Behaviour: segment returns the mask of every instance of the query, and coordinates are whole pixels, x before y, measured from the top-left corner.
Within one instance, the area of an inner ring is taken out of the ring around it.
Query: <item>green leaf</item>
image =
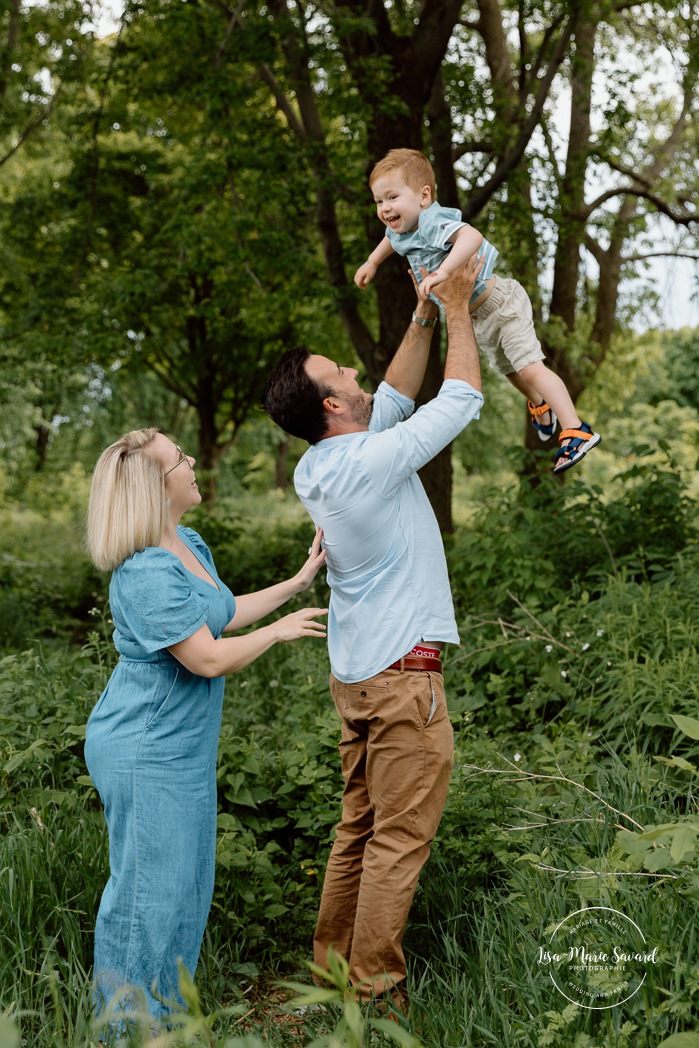
[[[644,868],[650,872],[657,872],[662,869],[673,865],[671,853],[668,848],[663,847],[651,852],[644,862]]]
[[[308,988],[303,984],[291,982],[280,984],[297,991],[297,996],[287,1002],[287,1008],[292,1009],[314,1005],[324,1005],[330,1003],[336,1003],[339,998],[337,990],[318,987]]]
[[[288,912],[288,907],[281,903],[272,903],[264,909],[264,916],[268,918],[272,918],[280,916],[287,912]]]
[[[617,831],[616,840],[620,848],[628,855],[636,855],[645,852],[651,847],[651,843],[646,839],[641,838],[638,834],[627,830]]]
[[[671,719],[675,722],[678,728],[687,736],[695,740],[699,740],[699,721],[698,719],[679,714],[671,715]]]
[[[17,753],[6,762],[4,766],[4,771],[8,774],[15,770],[19,767],[37,750],[48,745],[47,741],[43,739],[38,739],[31,743],[29,747],[24,751]]]
[[[660,1043],[656,1048],[699,1048],[699,1033],[689,1032],[675,1033]]]
[[[70,724],[65,727],[64,731],[68,734],[74,735],[80,738],[85,738],[86,728],[85,724],[76,725],[78,724]]]
[[[5,1015],[0,1015],[0,1048],[19,1048],[20,1042],[20,1034],[18,1028]]]
[[[656,756],[654,760],[665,764],[668,766],[680,768],[680,769],[693,772],[697,770],[695,765],[683,758],[676,755],[674,755],[670,758]]]
[[[642,839],[650,841],[658,841],[666,834],[679,828],[681,824],[675,823],[668,823],[653,827],[651,827],[641,835]]]
[[[418,1040],[408,1031],[392,1020],[379,1018],[371,1020],[370,1024],[372,1028],[382,1033],[390,1040],[404,1048],[422,1048],[422,1043]]]
[[[673,836],[670,850],[672,857],[675,862],[679,862],[695,851],[696,845],[697,830],[688,824],[679,828]]]

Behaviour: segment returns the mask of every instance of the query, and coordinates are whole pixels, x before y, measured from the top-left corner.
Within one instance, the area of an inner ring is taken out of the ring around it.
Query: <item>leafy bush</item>
[[[72,472],[62,475],[60,487],[43,478],[46,487],[39,505],[23,510],[9,501],[0,512],[0,586],[3,596],[0,606],[0,650],[20,650],[41,637],[69,637],[82,634],[89,609],[103,601],[108,579],[93,568],[86,553],[82,520],[87,491],[85,476],[77,466]],[[83,497],[79,510],[75,504],[78,493]]]
[[[696,606],[699,595],[695,505],[672,467],[653,471],[645,458],[633,464],[605,494],[577,481],[488,495],[470,526],[450,542],[449,557],[463,644],[445,654],[445,676],[458,753],[447,808],[418,888],[405,942],[410,962],[409,985],[424,1043],[554,1045],[558,1048],[654,1048],[661,1039],[696,1027],[699,974],[693,959],[699,867],[696,791],[699,739]],[[107,841],[99,800],[85,773],[81,749],[85,723],[114,663],[110,621],[106,617],[79,624],[89,643],[82,649],[53,641],[7,650],[0,664],[0,999],[11,1015],[29,1008],[21,1023],[28,1048],[87,1045],[94,1036],[89,1010],[91,945],[96,907],[107,876]],[[218,768],[219,824],[215,897],[198,975],[200,998],[225,1042],[246,1044],[238,1019],[218,1006],[268,994],[268,973],[299,971],[309,950],[323,870],[340,807],[339,725],[327,688],[327,654],[322,641],[277,646],[227,681]],[[602,899],[623,909],[664,947],[663,966],[628,1006],[603,1016],[583,1013],[553,993],[526,952],[557,917]],[[312,527],[296,510],[270,532],[270,500],[257,499],[250,511],[223,505],[192,520],[213,548],[221,573],[240,592],[285,578],[303,562]],[[9,592],[19,594],[47,538],[26,529],[26,519],[4,536],[4,550],[22,548],[23,566]],[[298,1044],[279,1029],[270,1004],[262,1021],[251,1003],[246,1043]],[[56,592],[69,593],[68,567],[55,552]],[[330,1018],[321,1016],[308,1027],[308,1036],[330,1037]],[[323,578],[297,603],[326,603]],[[47,633],[60,632],[55,604],[45,607]],[[28,588],[39,600],[39,571]]]
[[[649,448],[636,448],[637,460],[617,478],[609,493],[589,486],[574,477],[561,488],[553,477],[545,476],[534,491],[525,484],[507,491],[493,491],[486,497],[472,526],[459,534],[447,545],[450,570],[459,609],[464,613],[509,616],[519,599],[534,614],[566,598],[583,599],[601,594],[609,576],[623,574],[640,582],[664,576],[676,554],[697,540],[698,503],[688,495],[680,475],[668,459],[663,470],[649,460]]]
[[[293,575],[303,564],[314,533],[312,524],[298,503],[286,507],[281,496],[246,502],[244,512],[233,500],[222,499],[212,508],[201,506],[187,516],[185,523],[200,532],[212,551],[219,575],[234,593],[245,593],[274,584]],[[281,510],[281,518],[274,521],[274,527],[270,527],[270,515],[278,516]]]

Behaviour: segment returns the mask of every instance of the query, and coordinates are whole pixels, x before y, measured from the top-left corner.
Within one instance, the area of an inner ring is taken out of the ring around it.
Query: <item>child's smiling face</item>
[[[433,202],[431,188],[426,185],[417,190],[407,185],[398,169],[378,178],[372,184],[372,189],[379,219],[394,232],[401,234],[414,231],[417,227],[420,213]]]

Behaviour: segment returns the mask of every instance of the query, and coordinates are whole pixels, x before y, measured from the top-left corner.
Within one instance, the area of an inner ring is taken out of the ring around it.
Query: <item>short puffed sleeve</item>
[[[110,586],[110,604],[116,632],[115,639],[118,648],[120,639],[129,644],[136,643],[149,654],[177,643],[194,634],[206,621],[209,609],[206,601],[193,587],[184,567],[174,555],[158,547],[150,547],[132,556],[114,572]]]

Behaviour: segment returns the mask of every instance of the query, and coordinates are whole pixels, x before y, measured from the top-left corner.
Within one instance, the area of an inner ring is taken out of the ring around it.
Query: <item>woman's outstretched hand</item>
[[[294,580],[297,584],[296,592],[301,592],[307,589],[313,581],[317,573],[325,562],[326,556],[326,551],[321,548],[321,544],[323,533],[321,528],[317,528],[314,539],[308,553],[308,559],[296,575]]]
[[[326,637],[326,623],[316,621],[318,615],[327,615],[328,609],[320,608],[305,608],[289,614],[274,622],[274,627],[278,641],[290,641],[308,636],[321,637]]]

